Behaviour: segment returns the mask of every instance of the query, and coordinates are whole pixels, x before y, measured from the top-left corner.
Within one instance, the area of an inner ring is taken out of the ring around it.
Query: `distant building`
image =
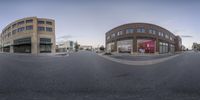
[[[196,43],[193,43],[192,48],[194,50],[200,51],[200,44]]]
[[[92,51],[93,47],[89,45],[80,45],[79,49],[82,50],[87,50]]]
[[[185,51],[186,49],[186,48],[183,44],[182,46],[182,51]]]
[[[0,35],[0,37],[0,52],[3,52],[2,44],[1,40],[2,42],[1,37]]]
[[[182,38],[181,40],[180,36],[175,36],[175,51],[182,51]]]
[[[56,52],[63,52],[74,51],[75,49],[75,42],[73,41],[65,41],[63,42],[58,42],[56,46]]]

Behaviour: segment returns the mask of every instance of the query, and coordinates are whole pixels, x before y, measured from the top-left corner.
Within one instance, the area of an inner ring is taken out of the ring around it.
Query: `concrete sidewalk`
[[[168,54],[154,55],[144,55],[136,56],[132,55],[128,54],[130,55],[110,55],[109,57],[115,58],[118,59],[126,60],[131,61],[144,61],[158,59],[169,57],[175,55],[173,54]]]
[[[112,56],[114,55],[109,56],[101,54],[99,54],[100,56],[106,59],[116,62],[129,65],[150,65],[160,63],[166,61],[170,59],[172,59],[180,55],[181,54],[171,55],[164,55],[148,56],[114,56],[116,55]]]

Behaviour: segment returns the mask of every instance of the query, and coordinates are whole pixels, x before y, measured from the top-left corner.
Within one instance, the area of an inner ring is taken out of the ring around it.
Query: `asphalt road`
[[[38,56],[40,57],[25,55],[20,55],[0,54],[0,100],[200,100],[200,53],[187,52],[173,59],[158,64],[147,66],[137,66],[125,65],[107,60],[101,57],[94,53],[88,52],[81,52],[73,54],[69,56]]]

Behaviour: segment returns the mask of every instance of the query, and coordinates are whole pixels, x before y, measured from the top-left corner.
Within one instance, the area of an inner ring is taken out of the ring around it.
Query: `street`
[[[94,53],[87,51],[80,51],[80,52],[71,54],[68,56],[35,56],[27,55],[5,54],[0,54],[0,100],[198,100],[200,97],[200,53],[190,52],[183,53],[178,56],[177,57],[158,64],[151,65],[145,66],[139,66],[127,65],[114,62],[108,60]]]

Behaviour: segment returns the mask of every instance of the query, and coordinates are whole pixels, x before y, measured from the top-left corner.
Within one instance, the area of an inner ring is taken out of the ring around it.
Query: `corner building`
[[[181,51],[182,40],[181,39],[179,36],[175,36],[174,34],[167,30],[157,25],[152,24],[148,23],[132,23],[128,24],[125,24],[112,29],[106,33],[106,50],[110,52],[125,53],[129,53],[136,54],[140,53],[157,54],[172,53]]]
[[[32,17],[28,17],[26,18],[20,19],[11,23],[5,27],[2,31],[1,36],[1,49],[3,52],[14,53],[29,53],[33,54],[48,53],[55,53],[55,21],[51,19],[42,18]]]

